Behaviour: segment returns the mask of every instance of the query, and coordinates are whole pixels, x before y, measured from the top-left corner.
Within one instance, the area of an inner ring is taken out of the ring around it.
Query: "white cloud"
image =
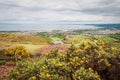
[[[0,21],[18,21],[24,22],[31,21],[29,22],[52,21],[63,21],[61,20],[70,21],[80,21],[81,23],[84,22],[102,22],[106,23],[111,22],[120,22],[120,8],[119,3],[120,5],[120,0],[0,0]]]

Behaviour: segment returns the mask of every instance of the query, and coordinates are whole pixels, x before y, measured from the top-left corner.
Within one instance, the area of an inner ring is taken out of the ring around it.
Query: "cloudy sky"
[[[61,23],[68,22],[89,23],[119,23],[120,21],[120,0],[0,0],[0,22],[5,23],[34,23],[51,22],[59,22]]]

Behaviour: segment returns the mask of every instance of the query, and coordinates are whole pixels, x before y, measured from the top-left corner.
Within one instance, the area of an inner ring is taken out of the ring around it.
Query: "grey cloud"
[[[22,20],[18,18],[24,18],[28,20],[43,20],[52,18],[57,20],[61,20],[61,18],[64,18],[63,21],[67,19],[72,21],[72,19],[82,21],[82,20],[84,21],[92,17],[97,18],[95,19],[93,21],[96,20],[96,22],[98,17],[100,20],[105,17],[108,16],[113,19],[113,18],[112,17],[118,17],[117,19],[115,18],[114,19],[114,20],[119,20],[118,18],[120,17],[120,0],[66,0],[68,1],[62,0],[61,1],[55,0],[51,0],[51,2],[48,1],[50,0],[30,0],[30,4],[27,3],[23,4],[21,4],[24,3],[24,0],[21,0],[21,1],[22,3],[19,3],[20,1],[18,2],[14,0],[1,0],[0,3],[0,12],[4,12],[5,14],[0,13],[0,20],[18,20]],[[25,0],[28,1],[29,3],[29,0]],[[90,20],[92,21],[92,19]],[[99,22],[99,19],[98,20]]]
[[[95,14],[107,16],[118,16],[116,17],[120,16],[120,1],[116,0],[102,0],[102,1],[98,3],[98,6],[91,8],[83,9],[82,12],[89,14],[94,14],[95,16]]]
[[[108,5],[119,2],[118,0],[102,0],[98,3],[101,5],[105,5],[108,6]]]
[[[110,8],[95,8],[89,9],[89,8],[84,10],[80,10],[83,12],[89,14],[94,14],[95,16],[95,14],[99,15],[108,16],[118,16],[116,17],[120,16],[120,8],[112,7]]]
[[[20,6],[15,4],[8,3],[4,3],[0,2],[0,9],[4,9],[15,8],[19,8],[24,6]]]

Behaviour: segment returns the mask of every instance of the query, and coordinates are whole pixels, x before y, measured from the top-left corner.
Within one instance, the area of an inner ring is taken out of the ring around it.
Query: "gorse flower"
[[[42,69],[45,69],[45,66],[42,66]]]
[[[80,60],[80,63],[84,63],[84,60]]]
[[[89,48],[89,46],[85,46],[84,49],[85,50]]]
[[[32,76],[32,80],[36,80],[36,76]]]
[[[107,66],[110,67],[111,65],[112,64],[108,63]]]
[[[92,69],[92,68],[88,68],[90,72]]]
[[[112,52],[113,51],[117,50],[117,48],[115,47],[111,47]]]
[[[103,46],[99,46],[99,49],[102,50],[103,50]]]
[[[48,72],[46,75],[47,79],[48,78],[51,76]]]
[[[63,65],[60,63],[58,63],[58,66],[61,67]]]

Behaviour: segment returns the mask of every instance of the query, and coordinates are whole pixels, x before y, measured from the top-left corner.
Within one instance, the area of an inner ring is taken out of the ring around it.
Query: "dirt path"
[[[6,79],[4,78],[6,78],[8,73],[15,67],[15,64],[6,64],[4,65],[0,65],[0,78]]]

